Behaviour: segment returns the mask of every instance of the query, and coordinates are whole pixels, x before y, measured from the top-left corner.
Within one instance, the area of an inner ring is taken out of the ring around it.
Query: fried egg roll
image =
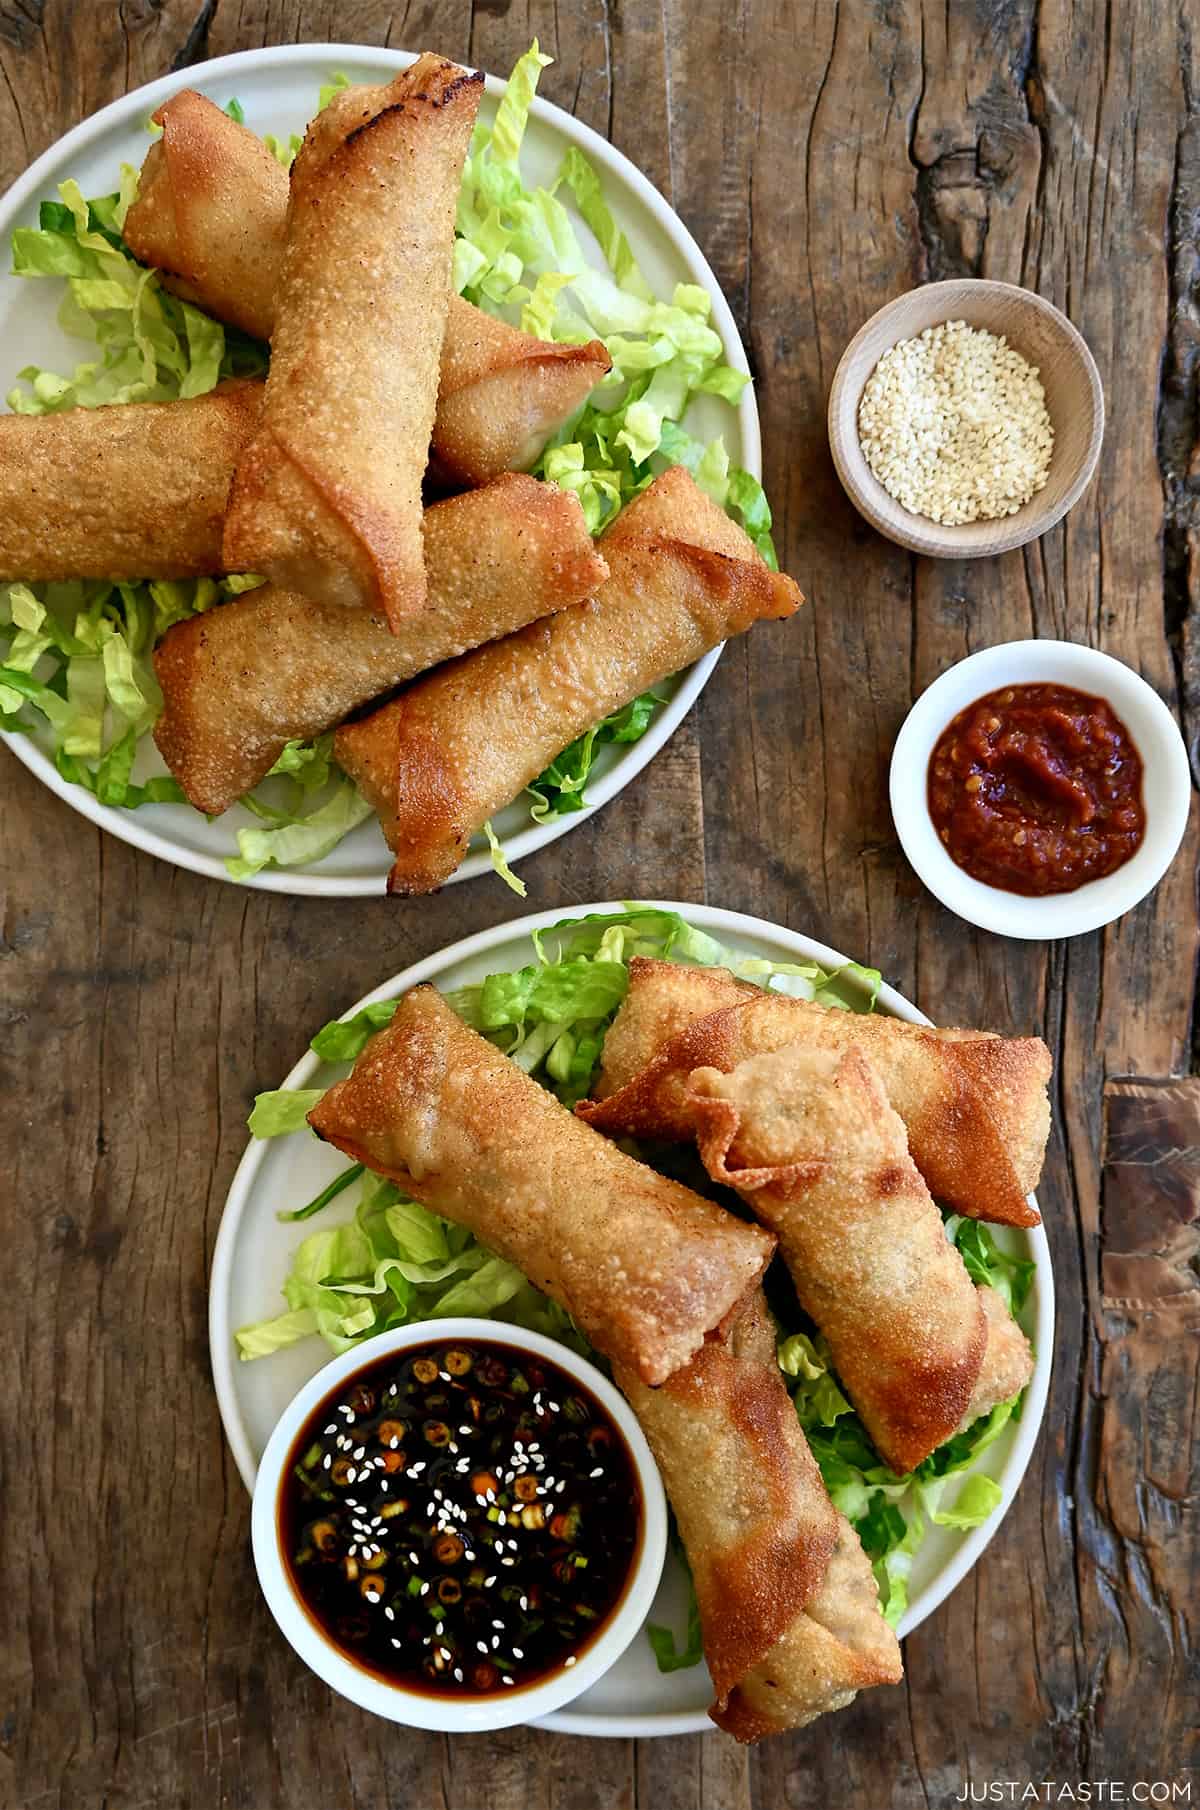
[[[139,261],[157,268],[166,287],[220,319],[263,341],[271,338],[284,251],[289,191],[289,175],[259,137],[197,91],[184,89],[162,104],[151,117],[163,130],[145,155],[134,200],[128,209],[122,233],[126,243]]]
[[[317,1133],[436,1212],[464,1226],[567,1310],[596,1348],[650,1385],[661,1383],[697,1351],[705,1337],[762,1272],[774,1248],[775,1239],[633,1159],[581,1123],[546,1090],[459,1018],[430,985],[403,996],[391,1024],[368,1042],[349,1077],[333,1086],[308,1116]]]
[[[125,241],[140,261],[158,268],[164,285],[218,318],[264,340],[272,336],[282,263],[289,189],[287,173],[255,134],[196,91],[183,90],[161,106],[153,116],[163,134],[148,150],[124,228]],[[549,438],[581,405],[612,364],[602,341],[570,346],[539,340],[451,295],[446,318],[431,450],[436,480],[449,486],[481,485],[504,472],[532,467]]]
[[[676,965],[635,959],[631,964],[629,992],[606,1039],[600,1098],[577,1109],[590,1122],[605,1132],[680,1141],[691,1136],[691,1122],[683,1098],[688,1072],[703,1065],[729,1071],[745,1058],[796,1043],[815,1049],[861,1048],[879,1073],[891,1103],[907,1127],[910,1152],[933,1196],[950,1208],[969,1217],[1025,1227],[1041,1222],[1026,1197],[1037,1185],[1049,1128],[1049,1053],[1041,1040],[912,1025],[881,1014],[860,1014],[766,992],[725,973],[718,983],[687,982],[700,1013],[712,1002],[720,1008],[680,1028],[684,996]]]
[[[425,605],[426,588],[421,539],[421,489],[434,419],[445,320],[450,296],[455,207],[463,162],[482,91],[482,76],[427,54],[387,86],[346,88],[311,122],[292,168],[286,239],[262,422],[237,467],[225,527],[224,550],[230,570],[262,571],[274,581],[322,601],[381,611],[393,629]]]
[[[268,773],[288,740],[315,737],[344,719],[349,712],[431,666],[587,596],[606,575],[575,496],[529,477],[509,474],[486,487],[439,503],[425,513],[423,534],[428,584],[427,607],[392,635],[382,618],[367,611],[349,611],[267,585],[169,629],[153,655],[165,706],[154,732],[162,756],[194,806],[212,816],[228,808]]]
[[[716,1699],[709,1713],[714,1722],[743,1742],[807,1724],[820,1715],[847,1705],[860,1689],[902,1678],[898,1641],[880,1612],[873,1571],[853,1528],[831,1503],[775,1362],[774,1333],[761,1290],[756,1287],[685,1368],[654,1390],[618,1365],[616,1379],[634,1408],[661,1471],[692,1571],[700,1613],[703,1644]]]
[[[793,580],[769,570],[742,531],[698,487],[683,467],[660,476],[616,521],[600,541],[611,575],[593,599],[456,661],[415,685],[386,707],[337,732],[335,756],[375,807],[395,858],[388,891],[403,895],[427,893],[444,883],[463,859],[473,832],[519,793],[563,748],[602,718],[760,618],[786,618],[802,600]]]
[[[578,410],[612,365],[602,340],[569,345],[536,339],[454,296],[451,300],[442,352],[438,398],[431,450],[431,473],[435,481],[452,486],[483,484],[502,471],[526,471],[537,461],[549,437]]]
[[[834,1368],[885,1462],[900,1475],[911,1471],[952,1435],[1013,1394],[1009,1335],[989,1362],[990,1317],[983,1299],[995,1291],[973,1284],[909,1151],[904,1123],[892,1108],[879,1077],[860,1049],[816,1050],[794,1045],[740,1062],[730,1073],[703,1067],[690,1074],[686,1093],[702,1159],[711,1177],[737,1189],[759,1220],[776,1234],[801,1304],[829,1343]],[[1017,1389],[1033,1374],[1028,1347]]]
[[[0,580],[51,581],[89,577],[113,579],[186,578],[222,573],[222,526],[234,463],[256,428],[262,385],[238,379],[191,400],[78,408],[42,416],[0,415]]]

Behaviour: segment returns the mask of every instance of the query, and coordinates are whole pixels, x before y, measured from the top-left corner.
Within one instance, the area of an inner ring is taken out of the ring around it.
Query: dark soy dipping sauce
[[[533,1684],[573,1663],[605,1625],[621,1597],[641,1547],[644,1508],[634,1462],[622,1434],[597,1399],[557,1365],[501,1343],[432,1341],[365,1365],[328,1394],[297,1434],[284,1474],[278,1504],[278,1536],[294,1589],[314,1623],[343,1655],[390,1684],[432,1695],[486,1696]]]
[[[932,821],[951,859],[969,875],[994,887],[1030,897],[1067,892],[1114,872],[1136,853],[1145,832],[1141,759],[1126,727],[1104,699],[1060,685],[1047,683],[1008,687],[980,698],[952,719],[935,746],[928,770],[928,804]]]

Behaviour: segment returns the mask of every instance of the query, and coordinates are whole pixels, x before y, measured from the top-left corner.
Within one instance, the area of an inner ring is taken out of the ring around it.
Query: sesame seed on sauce
[[[363,1366],[320,1405],[295,1440],[278,1502],[280,1532],[295,1587],[326,1636],[345,1656],[387,1680],[426,1694],[486,1696],[570,1666],[606,1623],[620,1597],[638,1547],[643,1505],[632,1461],[618,1430],[595,1398],[556,1366],[504,1344],[478,1340],[452,1346],[434,1342]]]

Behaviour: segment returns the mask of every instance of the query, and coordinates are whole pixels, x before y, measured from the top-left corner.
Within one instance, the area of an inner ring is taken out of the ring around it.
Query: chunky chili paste
[[[1009,686],[980,698],[953,718],[935,745],[928,770],[928,803],[932,821],[952,860],[979,881],[1020,895],[1065,893],[1113,872],[1131,858],[1143,840],[1142,761],[1127,729],[1105,700],[1058,684]]]
[[[328,1395],[300,1430],[284,1473],[278,1508],[279,1537],[295,1590],[314,1621],[344,1655],[391,1683],[431,1694],[495,1695],[573,1665],[614,1611],[636,1560],[642,1535],[642,1498],[632,1456],[620,1431],[600,1403],[558,1366],[500,1343],[430,1343],[367,1365]]]

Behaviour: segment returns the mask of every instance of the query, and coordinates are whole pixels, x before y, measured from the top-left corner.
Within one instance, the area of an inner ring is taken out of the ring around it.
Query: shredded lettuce
[[[525,883],[512,871],[502,844],[489,818],[483,825],[483,831],[488,847],[490,860],[494,873],[519,897],[524,898],[527,894]]]
[[[356,1168],[359,1197],[351,1220],[309,1233],[298,1247],[284,1289],[287,1311],[239,1330],[235,1336],[240,1355],[246,1359],[267,1355],[316,1332],[338,1352],[398,1325],[463,1314],[505,1318],[542,1331],[582,1351],[587,1349],[566,1313],[529,1284],[518,1268],[487,1251],[469,1232],[408,1199],[392,1183]]]
[[[648,729],[656,707],[662,701],[654,692],[645,692],[622,709],[609,715],[566,748],[526,789],[533,800],[529,812],[536,822],[584,809],[585,790],[599,746],[609,743],[633,743],[640,739]]]
[[[585,1354],[590,1349],[566,1314],[472,1236],[406,1198],[393,1184],[355,1164],[341,1171],[309,1202],[280,1210],[280,1219],[309,1219],[351,1188],[359,1191],[353,1219],[309,1234],[298,1247],[284,1291],[286,1311],[237,1332],[238,1352],[248,1360],[317,1333],[339,1352],[393,1326],[461,1312],[499,1317],[564,1340]],[[536,959],[519,969],[497,972],[445,996],[458,1014],[570,1106],[588,1092],[599,1061],[605,1032],[627,991],[629,961],[636,955],[728,968],[757,983],[860,1012],[873,1011],[881,977],[853,963],[829,974],[813,963],[780,963],[725,946],[674,911],[629,903],[623,911],[570,918],[531,934]],[[826,1342],[814,1328],[799,1323],[780,1326],[776,1356],[832,1500],[854,1525],[873,1564],[884,1615],[896,1627],[907,1606],[912,1562],[931,1524],[963,1532],[985,1521],[1002,1499],[999,1484],[973,1466],[1020,1412],[1021,1397],[1005,1403],[947,1441],[911,1474],[899,1476],[884,1465],[833,1371]],[[997,1288],[1016,1313],[1027,1298],[1035,1266],[1002,1250],[988,1227],[950,1215],[945,1226],[975,1281]],[[319,1030],[310,1047],[326,1064],[350,1063],[395,1014],[396,1000],[379,1000]],[[257,1138],[299,1131],[321,1088],[259,1094],[248,1124]],[[701,1663],[699,1612],[692,1590],[684,1638],[654,1623],[646,1631],[660,1669],[668,1672]]]
[[[290,1134],[304,1128],[307,1115],[322,1098],[325,1090],[319,1089],[277,1089],[258,1094],[247,1122],[248,1128],[254,1138],[267,1139]]]
[[[726,363],[721,339],[711,325],[711,299],[698,285],[677,284],[668,302],[655,296],[607,202],[599,174],[578,146],[569,146],[549,189],[529,189],[520,172],[520,149],[541,70],[549,61],[536,42],[515,66],[493,127],[478,126],[466,164],[458,206],[455,278],[460,291],[485,310],[518,309],[524,330],[571,344],[601,338],[613,362],[613,370],[577,416],[553,439],[535,470],[578,495],[591,531],[597,532],[662,469],[675,461],[689,464],[704,487],[743,521],[765,557],[774,565],[769,509],[758,480],[730,464],[722,440],[699,444],[680,426],[694,397],[706,393],[735,404],[750,378]],[[594,238],[606,266],[598,270],[585,253],[581,230]]]
[[[64,331],[95,343],[100,357],[78,365],[70,377],[29,365],[6,398],[14,413],[38,414],[114,402],[167,400],[204,394],[222,378],[266,369],[264,348],[161,288],[156,274],[139,265],[123,243],[120,229],[136,188],[137,170],[123,164],[119,193],[86,200],[74,180],[59,185],[60,200],[41,203],[38,228],[16,228],[12,236],[13,273],[23,277],[65,279],[67,285],[58,313]]]
[[[202,579],[182,582],[115,583],[94,580],[34,585],[0,584],[0,728],[28,732],[35,726],[29,712],[36,711],[52,730],[56,763],[62,776],[91,790],[103,803],[126,806],[179,801],[183,796],[174,779],[158,775],[139,785],[131,778],[138,744],[158,716],[163,702],[149,655],[156,641],[170,624],[211,607],[230,589],[225,581]]]
[[[673,1630],[659,1624],[647,1622],[645,1631],[660,1672],[667,1673],[696,1666],[703,1659],[703,1651],[698,1600],[693,1586],[689,1595],[685,1638],[680,1641]]]
[[[294,812],[264,804],[254,792],[241,801],[270,826],[265,828],[246,827],[237,831],[238,856],[226,858],[225,869],[233,880],[247,880],[267,867],[311,866],[323,859],[341,842],[345,835],[372,814],[372,806],[357,790],[350,778],[342,777],[335,781],[328,797],[314,809]]]
[[[885,1618],[895,1627],[907,1607],[911,1563],[929,1524],[965,1531],[986,1521],[1001,1501],[1001,1489],[994,1479],[976,1471],[964,1478],[949,1505],[942,1504],[949,1483],[970,1469],[1019,1411],[1020,1396],[1002,1404],[944,1443],[911,1474],[897,1475],[883,1464],[832,1370],[828,1346],[818,1333],[794,1332],[780,1338],[777,1359],[792,1389],[796,1410],[833,1502],[853,1524],[872,1560]],[[948,1217],[947,1233],[959,1249],[974,1281],[997,1288],[1013,1312],[1020,1311],[1031,1285],[1034,1266],[1000,1251],[992,1234],[978,1222]]]

